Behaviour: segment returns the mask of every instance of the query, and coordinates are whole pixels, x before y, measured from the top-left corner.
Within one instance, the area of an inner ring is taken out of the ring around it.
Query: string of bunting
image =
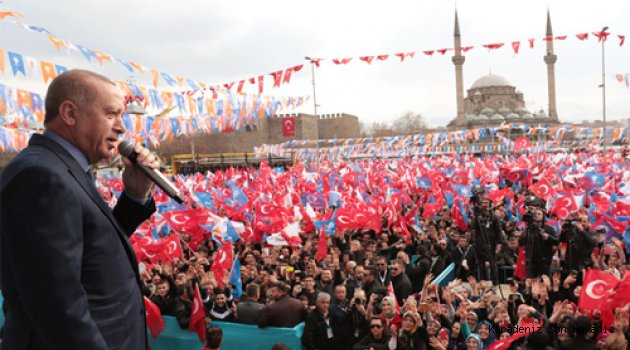
[[[428,153],[458,153],[499,152],[513,150],[520,151],[525,150],[533,152],[543,151],[549,148],[567,145],[578,146],[587,146],[592,145],[594,140],[601,140],[603,136],[603,128],[569,126],[549,127],[535,127],[525,124],[512,124],[494,127],[462,130],[449,132],[439,132],[389,137],[319,140],[319,152],[321,160],[331,160],[361,157],[402,157],[418,155]],[[295,155],[298,159],[309,160],[314,160],[317,154],[317,140],[293,140],[280,144],[270,145],[266,144],[254,150],[259,153],[281,156]],[[607,138],[610,142],[627,142],[630,135],[630,127],[623,128],[606,128]],[[548,140],[529,143],[528,139],[521,139],[513,141],[506,137],[508,130],[520,129],[524,135],[538,135]],[[568,133],[573,133],[578,141],[563,138]],[[487,142],[487,144],[470,144],[470,142]]]
[[[30,25],[20,20],[13,20],[12,23],[29,31],[44,34],[57,50],[65,49],[69,51],[80,52],[88,62],[92,63],[93,60],[101,66],[106,63],[122,65],[128,72],[144,74],[150,71],[153,82],[153,87],[158,88],[160,81],[166,82],[170,87],[181,89],[183,94],[192,94],[198,91],[209,91],[213,93],[222,88],[231,89],[236,85],[238,94],[244,93],[248,83],[255,86],[258,94],[262,94],[265,90],[265,80],[271,77],[273,89],[282,85],[290,83],[293,74],[298,72],[302,69],[303,64],[293,66],[266,74],[260,74],[250,78],[232,82],[217,84],[213,84],[201,82],[160,71],[135,62],[125,60],[103,52],[59,38],[51,32],[43,27]],[[10,17],[15,18],[25,18],[20,13],[11,11],[0,11],[0,20],[6,19]],[[20,73],[25,74],[24,70],[14,70],[14,75]],[[185,85],[191,88],[185,90]]]
[[[136,72],[143,74],[150,71],[153,78],[153,85],[157,89],[160,77],[170,86],[183,87],[185,81],[191,89],[181,91],[185,94],[193,94],[197,91],[212,91],[220,86],[230,90],[236,86],[237,93],[242,93],[246,84],[257,85],[258,93],[263,94],[266,76],[271,76],[274,88],[290,83],[293,73],[299,72],[303,67],[303,63],[266,74],[262,74],[252,77],[221,84],[207,84],[176,76],[133,62],[124,60],[81,45],[76,45],[68,41],[57,38],[50,31],[38,26],[32,26],[16,20],[12,22],[30,31],[44,33],[58,50],[62,48],[81,52],[90,63],[94,59],[101,65],[106,61],[112,63],[118,62],[130,72]],[[392,57],[396,57],[402,62],[408,58],[414,58],[416,54],[421,53],[428,56],[432,56],[437,53],[444,55],[455,48],[443,48],[441,49],[421,50],[373,55],[366,55],[355,57],[347,57],[327,59],[323,58],[312,58],[311,61],[316,67],[320,67],[322,61],[330,61],[336,65],[346,65],[353,61],[360,61],[370,64],[374,61],[385,61]],[[547,41],[564,41],[568,39],[569,35],[561,35],[557,36],[547,36],[540,39],[530,38],[525,41],[519,40],[508,42],[515,55],[519,53],[522,43],[526,43],[530,49],[534,48],[537,40]],[[589,36],[596,37],[599,42],[608,40],[611,33],[604,31],[578,33],[573,36],[580,41],[587,41]],[[498,50],[506,46],[506,42],[497,42],[477,45],[463,46],[461,50],[465,53],[478,47],[484,48],[490,51]],[[0,20],[9,17],[21,18],[23,16],[15,12],[0,12]],[[616,34],[619,46],[623,46],[625,42],[625,35]]]
[[[247,125],[257,125],[259,118],[271,116],[285,110],[292,110],[307,102],[309,98],[299,97],[280,98],[273,96],[249,95],[240,95],[232,94],[228,91],[216,99],[209,98],[205,95],[195,96],[149,89],[120,81],[115,82],[131,96],[143,102],[148,110],[155,112],[144,115],[124,114],[123,119],[127,132],[127,137],[138,141],[148,140],[154,145],[158,145],[160,140],[171,139],[178,136],[202,133],[213,134],[238,130]],[[0,84],[0,114],[4,114],[4,127],[30,129],[42,124],[44,117],[44,97],[37,93]],[[176,111],[176,115],[167,115],[171,110]],[[0,140],[6,145],[12,142]]]
[[[619,82],[625,84],[626,88],[630,88],[630,73],[617,73],[619,74],[614,74],[614,79]]]
[[[394,59],[398,58],[403,63],[407,58],[414,59],[416,55],[421,53],[427,56],[432,56],[437,53],[444,55],[448,52],[456,50],[453,48],[441,48],[443,49],[421,50],[373,55],[367,55],[354,57],[334,58],[312,58],[311,61],[318,69],[323,61],[329,61],[336,65],[346,65],[351,62],[361,61],[370,65],[375,61],[387,61],[390,57]],[[611,34],[610,32],[601,31],[590,33],[586,32],[573,35],[580,41],[587,41],[590,35],[597,38],[598,42],[606,41]],[[505,42],[493,43],[465,46],[460,49],[465,53],[478,47],[484,48],[490,51],[497,50],[505,47]],[[546,36],[539,40],[544,42],[553,41],[563,41],[570,37],[567,35],[562,35],[558,36]],[[512,41],[508,43],[511,47],[515,55],[520,53],[522,40]],[[530,49],[534,49],[537,39],[533,38],[529,38],[526,42]],[[619,46],[623,46],[625,42],[625,35],[617,34],[616,36],[619,41]]]

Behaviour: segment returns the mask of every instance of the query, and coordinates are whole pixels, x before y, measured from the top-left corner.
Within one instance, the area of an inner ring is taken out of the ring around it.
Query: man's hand
[[[136,198],[147,198],[151,196],[154,185],[150,178],[149,178],[127,158],[123,156],[122,160],[125,165],[125,169],[122,177],[127,195]],[[138,144],[136,144],[134,148],[134,152],[137,153],[136,162],[146,167],[154,169],[159,169],[160,161],[158,157],[145,148]]]

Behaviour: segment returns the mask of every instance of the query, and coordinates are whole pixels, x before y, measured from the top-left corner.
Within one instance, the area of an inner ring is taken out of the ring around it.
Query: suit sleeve
[[[15,280],[15,288],[26,313],[35,331],[49,348],[60,349],[109,349],[89,312],[87,295],[81,284],[81,271],[83,251],[83,236],[82,209],[72,189],[68,187],[59,174],[44,167],[31,167],[16,175],[3,190],[1,196],[2,244],[6,246],[4,250],[8,256],[2,258],[7,265],[2,269],[9,269]],[[47,292],[45,296],[41,293],[43,287]]]
[[[267,306],[262,312],[257,322],[258,327],[263,328],[267,327],[269,324],[272,314],[272,310]]]
[[[118,223],[128,236],[134,233],[135,229],[155,211],[155,203],[152,197],[146,205],[142,205],[128,197],[123,191],[113,211],[113,214]]]
[[[313,339],[315,331],[316,321],[316,317],[308,316],[305,325],[301,339],[303,346],[308,350],[315,350],[315,345]]]

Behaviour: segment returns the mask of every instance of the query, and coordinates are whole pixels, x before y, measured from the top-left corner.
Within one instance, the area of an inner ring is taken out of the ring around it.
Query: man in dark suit
[[[283,282],[275,282],[270,287],[271,294],[274,301],[274,303],[267,307],[263,311],[257,322],[258,327],[281,327],[290,328],[294,327],[305,320],[308,314],[307,310],[300,301],[287,295],[288,289],[287,285]]]
[[[265,307],[266,306],[258,302],[260,295],[260,286],[255,283],[250,283],[246,288],[247,300],[239,302],[237,305],[237,322],[245,324],[256,324],[259,317]]]
[[[6,168],[0,180],[0,222],[2,290],[7,307],[2,349],[133,349],[147,349],[145,315],[136,258],[128,239],[138,225],[155,211],[150,180],[126,159],[123,177],[125,189],[112,211],[99,195],[90,173],[90,165],[111,157],[125,129],[121,118],[125,108],[121,93],[110,79],[88,71],[70,70],[51,81],[46,98],[45,133],[30,138],[29,145]],[[139,163],[154,168],[159,166],[159,160],[140,146],[136,146]]]
[[[309,313],[306,319],[304,330],[301,339],[303,346],[308,350],[314,350],[335,349],[335,343],[333,340],[333,329],[332,329],[329,309],[331,296],[328,293],[320,292],[317,297],[316,304],[316,308]]]

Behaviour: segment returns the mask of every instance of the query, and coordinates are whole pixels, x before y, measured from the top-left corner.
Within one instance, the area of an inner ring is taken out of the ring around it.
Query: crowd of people
[[[630,276],[625,255],[630,245],[630,164],[625,150],[611,149],[604,154],[593,149],[576,152],[478,155],[466,154],[346,161],[338,160],[273,169],[264,163],[259,167],[173,177],[186,200],[180,205],[157,190],[147,175],[160,167],[158,156],[136,143],[126,155],[121,178],[94,179],[92,166],[110,159],[126,130],[122,118],[126,106],[116,84],[106,77],[86,70],[70,70],[55,77],[46,96],[45,132],[32,135],[28,145],[4,170],[0,179],[1,288],[4,301],[3,349],[147,349],[146,329],[159,334],[157,313],[175,316],[180,326],[206,336],[208,350],[220,346],[222,334],[215,321],[248,323],[262,327],[296,327],[304,322],[301,343],[305,349],[597,349],[627,349],[630,302]]]
[[[273,245],[263,240],[241,239],[231,243],[239,263],[243,294],[236,293],[227,270],[218,281],[212,268],[223,241],[209,237],[196,245],[193,234],[178,232],[184,256],[167,262],[147,262],[143,275],[144,291],[165,315],[175,316],[183,330],[189,327],[194,285],[199,285],[208,325],[214,320],[257,325],[261,327],[293,327],[305,321],[302,343],[306,349],[557,349],[628,349],[630,304],[628,284],[620,285],[618,295],[623,302],[611,310],[612,319],[601,316],[605,304],[589,309],[579,306],[587,271],[599,270],[627,282],[625,249],[623,238],[595,225],[591,216],[595,201],[583,204],[562,219],[548,202],[537,197],[527,187],[508,181],[500,187],[512,189],[514,198],[496,198],[489,194],[492,190],[476,186],[464,206],[444,200],[428,216],[423,194],[393,182],[389,184],[409,196],[410,202],[398,204],[398,217],[416,218],[394,226],[388,213],[375,212],[382,227],[334,228],[327,234],[327,228],[300,222],[299,244]],[[330,206],[316,210],[317,217],[330,220],[340,208]],[[464,211],[468,224],[464,230],[457,222],[458,209]],[[452,264],[451,278],[436,280]],[[627,175],[628,159],[621,159],[623,177]],[[601,298],[589,285],[586,292]],[[247,174],[265,170],[246,169]],[[260,214],[255,205],[252,215]],[[231,216],[220,209],[217,214]]]

